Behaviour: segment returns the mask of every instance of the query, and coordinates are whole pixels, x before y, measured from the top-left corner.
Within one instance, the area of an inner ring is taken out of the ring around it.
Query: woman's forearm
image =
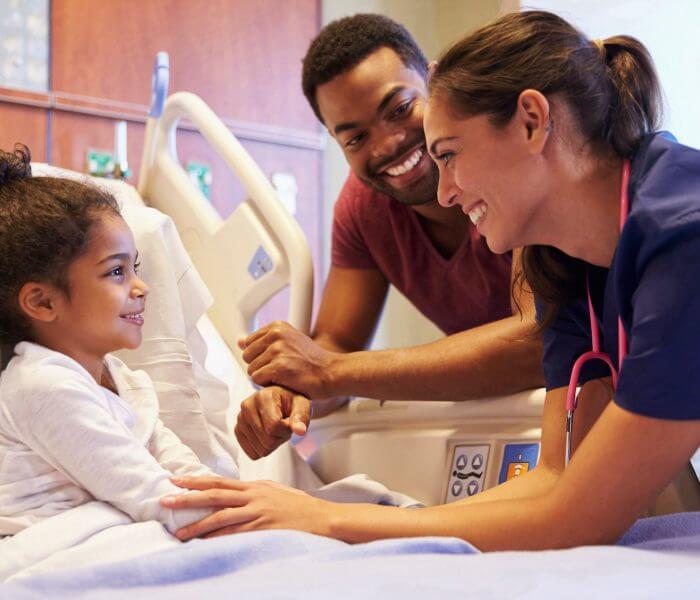
[[[421,509],[394,509],[372,505],[332,505],[329,514],[329,535],[353,543],[364,542],[388,537],[443,536],[461,537],[483,550],[516,549],[538,549],[566,545],[570,540],[558,539],[551,530],[554,507],[546,500],[560,477],[559,472],[542,464],[532,471],[479,494],[458,502]]]
[[[430,536],[460,537],[483,551],[510,550],[536,550],[568,547],[598,540],[575,539],[563,528],[558,526],[559,519],[553,504],[545,495],[534,498],[477,503],[470,505],[450,505],[421,509],[398,509],[390,507],[362,504],[329,506],[328,530],[325,534],[352,544],[388,538]]]
[[[529,498],[542,496],[547,494],[553,489],[561,474],[560,472],[543,464],[539,464],[533,470],[493,487],[473,496],[468,497],[450,504],[434,506],[435,510],[451,506],[468,505],[505,500],[512,500],[522,498]]]

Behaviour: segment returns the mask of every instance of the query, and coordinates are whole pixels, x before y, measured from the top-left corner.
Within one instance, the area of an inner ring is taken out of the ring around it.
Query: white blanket
[[[14,536],[0,541],[0,582],[64,569],[92,566],[125,560],[176,546],[181,543],[156,521],[133,523],[127,515],[108,504],[100,502],[90,502],[46,520],[26,529]]]

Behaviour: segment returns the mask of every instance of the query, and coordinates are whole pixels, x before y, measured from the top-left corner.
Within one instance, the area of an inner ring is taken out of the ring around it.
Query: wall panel
[[[112,151],[114,147],[114,129],[116,120],[93,116],[61,111],[54,111],[51,131],[52,163],[58,166],[82,172],[86,172],[86,154],[88,150]],[[139,163],[141,156],[145,128],[145,124],[129,122],[127,127],[128,153],[129,164],[134,171],[134,176],[129,181],[133,183],[137,181]]]
[[[34,161],[46,161],[46,144],[47,110],[43,108],[0,102],[0,149],[7,151],[11,150],[16,142],[25,143],[30,149]]]
[[[104,98],[127,103],[147,104],[150,96],[148,77],[156,51],[169,51],[172,65],[171,91],[185,90],[200,94],[218,115],[254,122],[318,131],[319,127],[300,90],[301,60],[311,39],[317,32],[320,19],[317,0],[211,0],[196,2],[188,0],[126,0],[97,3],[91,0],[54,0],[52,7],[52,87],[54,91],[96,98]]]

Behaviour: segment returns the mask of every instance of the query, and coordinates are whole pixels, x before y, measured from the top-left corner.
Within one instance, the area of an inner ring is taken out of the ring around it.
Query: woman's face
[[[428,149],[439,170],[438,200],[442,206],[460,205],[487,241],[489,248],[496,253],[502,253],[533,242],[533,227],[547,184],[540,153],[533,152],[532,137],[525,122],[516,115],[504,128],[495,128],[486,115],[458,119],[450,109],[446,101],[438,96],[432,96],[424,114],[424,124]]]

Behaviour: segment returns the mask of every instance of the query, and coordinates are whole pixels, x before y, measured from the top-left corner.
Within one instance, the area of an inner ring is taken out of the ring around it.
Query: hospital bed
[[[122,182],[109,183],[126,201],[125,212],[136,209],[142,223],[131,224],[157,233],[151,238],[169,243],[167,260],[155,259],[156,290],[149,303],[167,286],[166,276],[177,282],[173,296],[179,297],[175,312],[162,305],[157,310],[173,315],[166,335],[147,341],[145,351],[124,357],[133,365],[149,367],[164,378],[193,372],[175,392],[186,397],[173,416],[178,434],[221,472],[227,473],[226,455],[233,456],[243,479],[269,478],[307,489],[360,472],[426,504],[449,502],[473,494],[533,468],[538,459],[543,393],[542,389],[506,397],[467,402],[381,402],[358,398],[336,414],[313,422],[309,436],[313,448],[307,464],[289,443],[262,461],[252,462],[236,447],[230,432],[240,402],[251,390],[235,340],[250,331],[257,308],[286,285],[290,286],[289,322],[306,332],[310,323],[313,274],[309,250],[299,227],[276,199],[274,190],[243,148],[201,99],[183,92],[167,97],[167,60],[160,55],[154,70],[153,97],[144,146],[138,191]],[[213,541],[199,541],[128,560],[118,553],[109,561],[98,555],[108,547],[96,540],[89,560],[81,554],[77,562],[60,562],[0,588],[0,598],[61,597],[123,597],[126,589],[132,597],[193,597],[224,590],[256,597],[348,597],[379,590],[387,596],[418,597],[456,593],[469,597],[543,596],[564,590],[568,597],[634,597],[654,589],[683,593],[695,587],[695,566],[700,555],[700,515],[688,513],[679,520],[642,522],[627,538],[628,547],[589,549],[547,553],[547,569],[541,567],[545,553],[511,553],[483,556],[467,543],[449,538],[384,541],[355,547],[297,532],[259,532]],[[225,221],[215,212],[179,165],[175,140],[177,122],[187,117],[242,181],[249,196]],[[573,560],[585,565],[589,587],[579,593],[571,587]],[[147,362],[157,353],[179,356],[175,367]],[[210,437],[188,431],[187,424],[203,418]],[[221,390],[220,382],[225,381],[227,402],[206,403]],[[144,270],[152,258],[142,246]],[[88,565],[81,570],[62,571],[63,566]],[[50,540],[45,531],[35,533],[36,540]],[[614,559],[620,567],[611,573],[608,566]],[[117,523],[111,523],[93,537],[97,538]],[[651,583],[642,572],[655,571]],[[650,556],[640,549],[657,551]]]
[[[235,342],[250,331],[256,310],[286,284],[290,289],[288,321],[303,332],[309,331],[313,290],[313,269],[309,249],[300,228],[277,199],[271,184],[233,135],[196,95],[179,92],[166,99],[168,60],[160,54],[154,69],[152,105],[146,131],[138,191],[146,203],[171,217],[193,262],[214,298],[207,315],[244,370],[245,365]],[[365,473],[391,488],[404,492],[426,504],[448,502],[471,495],[533,468],[538,458],[543,391],[539,390],[510,397],[466,403],[438,403],[378,402],[366,399],[355,400],[339,413],[313,423],[307,444],[314,449],[309,462],[324,481],[334,481],[355,473]],[[176,155],[175,132],[179,119],[189,119],[242,182],[248,197],[224,221],[189,180]]]
[[[287,320],[303,332],[309,332],[313,293],[313,269],[310,252],[300,227],[277,199],[272,185],[238,141],[198,96],[180,92],[166,99],[168,72],[167,55],[161,53],[156,60],[152,81],[153,95],[146,131],[138,191],[144,202],[172,217],[187,251],[214,299],[206,315],[215,328],[206,328],[213,337],[217,331],[243,372],[246,368],[236,341],[251,331],[257,309],[285,286],[291,290]],[[366,473],[369,477],[429,505],[452,502],[475,494],[533,469],[539,457],[540,424],[545,394],[542,388],[505,397],[465,402],[382,402],[358,398],[333,415],[314,421],[304,444],[310,466],[323,481],[335,481],[356,473]],[[248,196],[225,221],[190,182],[178,159],[174,133],[181,118],[190,120],[243,184]],[[676,510],[684,507],[677,485],[664,497],[663,511]],[[209,354],[229,357],[218,342],[219,352]],[[697,489],[691,506],[700,506]],[[688,482],[679,483],[687,492]]]

